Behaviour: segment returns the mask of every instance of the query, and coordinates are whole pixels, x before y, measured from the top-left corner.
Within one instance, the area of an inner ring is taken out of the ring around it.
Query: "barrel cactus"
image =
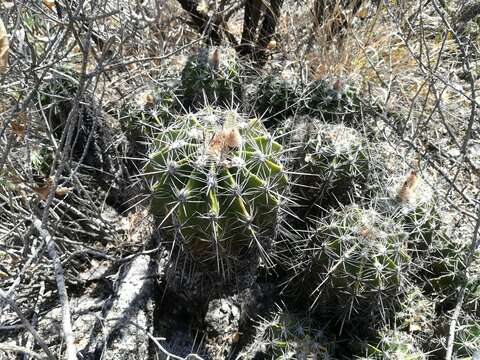
[[[198,55],[191,57],[183,70],[181,80],[182,93],[181,100],[184,107],[188,110],[200,108],[206,105],[229,107],[238,103],[241,98],[240,66],[234,49],[226,48],[218,48],[214,49],[204,48],[199,50]]]
[[[456,305],[458,288],[465,285],[465,299],[463,309],[480,317],[480,251],[475,252],[470,266],[466,269],[466,255],[469,250],[469,244],[449,238],[442,238],[435,241],[431,250],[423,261],[422,278],[427,285],[427,289],[438,296],[444,302],[444,306],[451,307]]]
[[[396,177],[392,177],[390,183],[383,186],[383,190],[377,194],[378,204],[385,213],[395,217],[403,223],[405,230],[409,233],[410,247],[416,251],[417,255],[424,256],[430,245],[437,238],[442,238],[442,242],[446,240],[443,237],[441,217],[431,187],[423,181],[416,170],[411,170],[404,175]]]
[[[273,126],[278,124],[280,120],[287,118],[298,112],[300,98],[298,86],[293,76],[268,74],[260,79],[254,95],[256,97],[253,99],[256,113],[262,116],[265,120],[266,118],[267,126]]]
[[[166,125],[171,117],[173,117],[172,113],[177,105],[177,98],[173,89],[165,88],[152,89],[146,90],[139,94],[131,101],[124,104],[120,111],[119,118],[122,128],[131,142],[144,139],[153,133],[156,128],[162,127]]]
[[[277,227],[278,216],[282,203],[282,194],[287,184],[287,179],[281,163],[282,148],[269,134],[257,119],[247,120],[234,111],[207,108],[197,113],[179,117],[155,139],[149,162],[145,168],[146,177],[150,179],[152,192],[151,211],[159,219],[162,228],[169,239],[180,242],[190,255],[204,263],[210,263],[213,258],[219,271],[226,268],[233,261],[255,249],[266,259],[272,236]]]
[[[328,81],[324,79],[312,81],[306,85],[304,90],[301,96],[303,100],[302,103],[302,113],[317,117],[329,123],[336,123],[345,122],[350,124],[355,117],[360,115],[360,100],[357,93],[354,88],[339,79]]]
[[[257,88],[255,102],[255,111],[265,117],[270,125],[277,125],[279,121],[293,115],[307,115],[315,117],[329,123],[352,123],[355,117],[360,117],[360,99],[354,88],[338,79],[328,81],[324,79],[307,82],[299,82],[299,77],[292,73],[285,72],[280,74],[269,74],[261,78]]]
[[[388,310],[397,303],[399,297],[404,291],[407,281],[406,272],[410,258],[405,245],[406,234],[400,225],[390,218],[385,217],[373,208],[363,208],[356,205],[351,205],[338,210],[333,210],[329,216],[321,220],[311,234],[300,261],[303,266],[297,275],[303,282],[294,281],[295,287],[303,290],[307,294],[311,294],[311,309],[315,311],[333,312],[339,315],[338,320],[366,317],[374,319],[379,315],[384,319]]]
[[[301,197],[299,201],[308,215],[316,215],[319,209],[347,203],[356,196],[360,195],[360,191],[365,182],[369,168],[369,156],[364,139],[356,130],[342,125],[325,124],[309,117],[295,125],[291,139],[290,147],[295,153],[292,167],[293,173],[292,178]]]

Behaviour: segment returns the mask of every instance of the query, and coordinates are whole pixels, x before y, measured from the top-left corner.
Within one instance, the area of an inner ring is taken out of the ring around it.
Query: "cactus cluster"
[[[467,248],[462,234],[456,238],[444,230],[444,219],[435,195],[421,177],[429,177],[427,165],[410,163],[401,169],[394,157],[382,151],[382,145],[368,139],[348,121],[359,114],[361,103],[355,90],[336,81],[315,80],[307,83],[298,82],[299,76],[266,75],[252,84],[251,104],[242,104],[243,71],[233,50],[218,48],[202,50],[188,61],[175,87],[166,86],[146,91],[119,110],[119,122],[131,144],[141,144],[148,155],[142,170],[149,195],[149,204],[164,244],[170,244],[182,256],[196,265],[190,284],[211,271],[221,273],[227,281],[240,274],[250,278],[245,283],[262,286],[269,281],[280,289],[274,300],[284,301],[287,307],[303,313],[298,316],[279,309],[257,325],[256,335],[244,355],[245,359],[254,357],[296,359],[364,356],[369,359],[426,359],[428,351],[435,356],[445,350],[445,327],[456,304],[460,287],[466,286],[464,301],[457,326],[454,348],[456,358],[471,357],[480,347],[480,258],[478,252],[468,270],[465,263]],[[73,159],[98,170],[98,178],[115,173],[106,152],[108,136],[89,96],[81,95],[74,125]],[[39,105],[49,121],[54,135],[60,139],[73,109],[72,102],[81,93],[76,75],[67,71],[42,88],[38,95]],[[32,174],[47,176],[54,153],[47,142],[31,153]],[[331,345],[332,331],[343,341],[353,338],[368,346],[353,346],[345,351]],[[253,116],[264,116],[274,129],[267,130],[266,122]],[[114,182],[104,181],[110,190]]]
[[[288,182],[281,163],[282,147],[266,131],[258,119],[246,119],[234,111],[225,111],[207,108],[197,113],[179,117],[156,136],[145,172],[152,184],[151,210],[159,218],[169,237],[181,243],[189,253],[205,260],[214,259],[219,269],[223,269],[233,260],[251,248],[256,248],[262,255],[266,255],[277,224],[278,213],[282,203],[282,194]]]
[[[215,270],[228,278],[247,262],[255,272],[260,258],[280,272],[270,275],[284,287],[281,297],[292,307],[301,305],[308,315],[298,317],[280,311],[260,324],[250,350],[260,351],[265,358],[331,358],[343,352],[332,350],[331,344],[316,332],[305,317],[310,317],[341,337],[358,327],[369,331],[353,336],[371,344],[363,352],[353,347],[349,356],[366,356],[370,359],[426,359],[429,343],[435,337],[434,313],[450,309],[447,299],[453,299],[460,285],[468,283],[466,312],[458,336],[463,347],[455,346],[457,355],[470,354],[478,320],[478,308],[467,304],[478,303],[479,279],[462,271],[463,254],[443,231],[442,217],[434,195],[420,179],[420,171],[401,169],[401,176],[387,167],[388,156],[378,150],[382,145],[369,141],[356,129],[346,125],[359,111],[361,104],[355,92],[337,82],[315,81],[303,85],[294,80],[270,75],[261,79],[251,103],[253,111],[241,114],[232,108],[250,109],[237,102],[242,98],[240,68],[236,59],[221,48],[213,51],[203,50],[188,62],[181,76],[181,87],[144,106],[131,109],[132,121],[142,126],[139,130],[143,137],[144,125],[148,127],[149,155],[143,171],[150,190],[150,210],[155,216],[163,238],[181,249],[188,259],[200,265],[197,269]],[[249,117],[256,114],[277,122],[271,134],[261,119]],[[182,107],[171,106],[174,101],[168,94],[178,94]],[[278,236],[283,228],[289,228],[292,234]]]

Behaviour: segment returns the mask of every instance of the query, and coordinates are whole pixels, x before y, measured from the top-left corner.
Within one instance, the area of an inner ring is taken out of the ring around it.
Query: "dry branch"
[[[63,268],[60,259],[56,250],[56,245],[51,235],[46,228],[45,224],[37,218],[34,218],[33,223],[35,227],[46,244],[49,255],[53,262],[56,282],[59,297],[62,309],[62,328],[66,346],[66,359],[71,360],[77,360],[77,350],[75,344],[75,339],[72,328],[70,307],[69,305],[68,294],[66,288]]]
[[[251,54],[253,49],[257,30],[261,15],[262,5],[262,0],[248,0],[245,5],[245,9],[244,16],[242,37],[239,49],[239,53],[243,55]]]
[[[211,40],[214,45],[220,45],[222,39],[221,35],[220,30],[217,23],[211,18],[205,14],[197,10],[198,2],[193,0],[178,0],[183,9],[189,13],[196,29],[202,34],[204,34]]]

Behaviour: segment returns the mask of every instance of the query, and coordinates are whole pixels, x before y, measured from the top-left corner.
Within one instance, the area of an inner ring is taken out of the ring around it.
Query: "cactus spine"
[[[368,344],[365,351],[367,356],[356,359],[369,360],[380,359],[403,360],[424,360],[428,357],[419,349],[413,336],[404,332],[396,330],[384,330],[379,332],[379,341],[377,345]]]
[[[328,341],[322,329],[315,327],[312,319],[296,315],[283,310],[277,310],[270,315],[267,319],[262,319],[256,327],[256,335],[253,341],[238,358],[245,359],[259,358],[260,354],[263,358],[274,359],[333,359],[331,353],[332,343]]]

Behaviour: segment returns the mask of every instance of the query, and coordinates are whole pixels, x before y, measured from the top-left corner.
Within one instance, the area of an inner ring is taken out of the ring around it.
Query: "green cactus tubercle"
[[[193,115],[182,116],[158,136],[155,141],[155,148],[145,169],[147,176],[153,179],[153,197],[151,203],[151,211],[161,219],[164,227],[170,235],[181,238],[183,244],[193,254],[215,254],[216,258],[234,256],[254,243],[262,248],[265,244],[265,234],[271,231],[277,220],[277,213],[281,203],[281,194],[287,183],[286,177],[279,161],[282,150],[280,145],[272,139],[257,119],[247,121],[232,111],[221,112],[208,109]]]

